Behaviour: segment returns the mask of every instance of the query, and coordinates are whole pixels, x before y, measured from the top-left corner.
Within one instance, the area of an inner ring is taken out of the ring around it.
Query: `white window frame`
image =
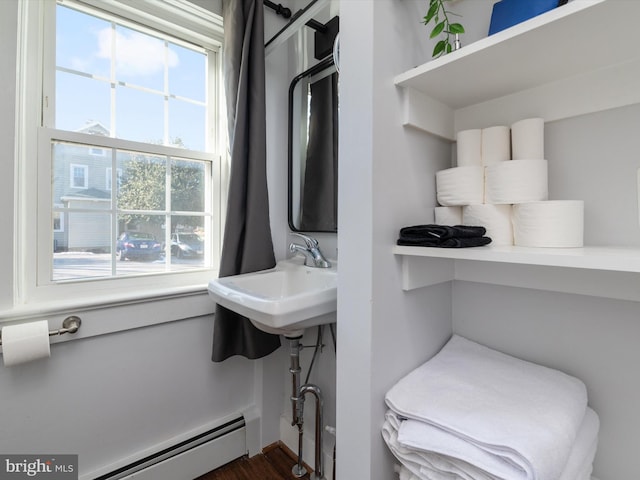
[[[83,143],[85,137],[76,132],[62,131],[52,128],[54,81],[47,82],[43,72],[55,72],[55,55],[45,56],[45,40],[55,35],[55,0],[37,1],[20,0],[19,11],[17,135],[18,178],[16,252],[16,285],[14,293],[14,310],[43,313],[87,307],[92,308],[205,292],[207,282],[218,274],[228,173],[227,151],[222,96],[221,68],[222,18],[185,0],[155,0],[151,2],[130,2],[126,0],[62,0],[63,4],[94,7],[162,31],[206,49],[210,59],[208,72],[209,80],[208,102],[213,112],[220,112],[218,121],[207,125],[208,151],[201,159],[211,162],[212,192],[206,192],[211,197],[212,233],[210,252],[213,268],[140,277],[108,278],[65,283],[51,281],[51,261],[53,238],[52,220],[53,211],[50,156],[52,139]],[[90,144],[106,150],[123,147],[118,139],[93,135]],[[159,145],[154,147],[157,154],[180,157],[181,149]],[[39,96],[32,93],[43,91],[42,105]],[[128,146],[135,146],[135,142],[128,142]],[[37,189],[38,195],[30,195]]]
[[[88,178],[89,174],[89,169],[88,165],[76,164],[70,163],[70,179],[69,183],[71,188],[80,189],[88,189],[89,182]],[[76,169],[80,169],[84,171],[83,178],[83,185],[80,186],[76,184],[76,180],[75,173]]]

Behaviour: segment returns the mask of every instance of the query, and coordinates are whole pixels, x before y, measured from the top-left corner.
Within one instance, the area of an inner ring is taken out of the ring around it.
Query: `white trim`
[[[53,44],[43,39],[55,32],[55,2],[35,2],[21,0],[19,4],[18,49],[16,120],[16,220],[14,243],[16,249],[14,257],[15,278],[13,306],[0,311],[0,322],[43,316],[81,309],[101,311],[126,305],[130,308],[138,304],[154,305],[166,297],[177,299],[184,306],[179,313],[188,316],[211,313],[214,305],[205,294],[206,310],[192,305],[185,295],[203,294],[210,279],[216,276],[221,240],[219,222],[224,221],[219,208],[220,198],[213,198],[220,188],[223,199],[226,186],[220,184],[220,154],[187,150],[170,146],[156,145],[48,128],[54,121],[54,81],[43,84],[44,60],[54,58],[43,53]],[[94,145],[98,148],[141,151],[180,159],[189,158],[207,162],[211,184],[206,188],[207,199],[204,211],[192,215],[203,215],[211,225],[212,251],[206,260],[211,259],[212,268],[171,272],[133,277],[116,277],[86,280],[81,282],[51,282],[51,256],[54,233],[52,227],[52,206],[51,162],[41,162],[39,152],[51,151],[51,138],[68,142]],[[218,52],[222,36],[221,19],[213,14],[202,14],[199,8],[182,0],[141,0],[134,5],[143,4],[155,10],[167,5],[176,12],[185,8],[192,14],[199,12],[197,22],[206,23],[214,18],[208,29],[219,29],[205,45],[211,62],[209,75],[216,74],[222,63]],[[218,76],[207,101],[216,106],[221,105],[218,98],[222,90]],[[101,0],[93,3],[104,10],[107,5],[120,5],[123,13],[132,7],[119,0]],[[210,150],[221,151],[218,121],[207,127],[216,132]],[[33,92],[43,92],[43,105],[34,100]],[[149,315],[148,324],[161,323],[157,316]],[[105,325],[105,331],[118,330],[110,320]],[[56,65],[46,65],[52,72]],[[165,21],[157,24],[168,25],[172,22]],[[64,0],[64,4],[75,3],[71,0]],[[44,15],[50,9],[54,15]],[[218,216],[212,222],[211,215]]]
[[[109,149],[117,149],[137,152],[141,151],[149,154],[161,156],[167,156],[175,158],[183,158],[215,162],[220,158],[219,154],[215,153],[192,150],[177,147],[146,143],[110,137],[93,135],[70,131],[53,129],[54,128],[42,128],[43,136],[63,142],[77,143],[89,146],[103,147]]]
[[[223,38],[222,17],[212,12],[185,0],[139,0],[132,2],[125,0],[59,0],[61,4],[77,8],[83,4],[126,18],[143,25],[169,33],[180,38],[185,38],[194,43],[216,50],[221,47]],[[176,17],[181,20],[180,24],[175,22]]]

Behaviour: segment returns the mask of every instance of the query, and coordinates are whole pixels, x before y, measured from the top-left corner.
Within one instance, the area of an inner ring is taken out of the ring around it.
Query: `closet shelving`
[[[403,92],[403,124],[454,142],[456,131],[498,124],[509,124],[520,119],[535,116],[543,117],[548,122],[619,107],[640,103],[640,31],[637,27],[637,20],[640,16],[640,2],[616,0],[575,0],[556,9],[466,46],[457,51],[414,68],[395,77],[394,82]],[[561,249],[544,249],[516,247],[487,247],[468,249],[447,249],[395,246],[393,252],[403,257],[404,289],[410,289],[458,278],[456,271],[464,271],[468,262],[496,263],[534,267],[556,267],[564,269],[616,272],[626,275],[640,273],[640,249],[614,246]],[[637,294],[630,293],[625,297],[640,297],[640,287]]]

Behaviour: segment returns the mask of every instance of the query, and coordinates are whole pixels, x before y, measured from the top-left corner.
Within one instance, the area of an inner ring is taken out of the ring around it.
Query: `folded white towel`
[[[408,469],[403,465],[399,464],[401,465],[397,465],[393,468],[397,474],[398,472],[399,480],[421,480],[416,476]]]
[[[454,335],[438,354],[402,379],[390,389],[386,396],[387,405],[395,412],[404,417],[424,422],[450,435],[452,450],[468,445],[469,454],[473,459],[479,449],[494,457],[495,461],[509,466],[513,471],[508,480],[558,480],[567,462],[579,428],[585,415],[587,402],[586,388],[580,380],[558,371],[518,359]],[[501,473],[488,471],[496,476]]]
[[[490,475],[475,466],[461,460],[449,457],[432,452],[425,452],[408,448],[398,442],[398,430],[403,422],[392,412],[388,410],[382,429],[383,438],[396,458],[410,471],[421,480],[438,480],[442,479],[471,480],[496,480],[496,477]]]
[[[567,463],[559,480],[591,480],[592,467],[596,452],[598,443],[598,436],[600,424],[599,418],[595,411],[588,407],[585,416],[579,430],[573,447],[569,457]]]
[[[443,453],[437,438],[425,439],[431,434],[430,426],[421,433],[426,436],[421,445],[436,444],[433,451],[414,449],[398,441],[398,432],[407,424],[413,425],[422,423],[411,420],[401,420],[392,412],[388,410],[382,430],[383,437],[392,452],[412,477],[406,477],[412,480],[460,479],[469,480],[509,480],[513,478],[509,472],[504,475],[492,475],[477,468],[477,465],[472,465]],[[599,427],[599,420],[597,414],[588,407],[580,427],[567,462],[558,480],[591,480],[592,466],[596,451]]]

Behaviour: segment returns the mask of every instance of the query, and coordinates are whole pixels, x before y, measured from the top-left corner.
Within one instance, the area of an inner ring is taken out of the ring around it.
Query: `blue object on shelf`
[[[494,4],[491,19],[489,31],[489,35],[493,34],[553,9],[567,2],[565,0],[501,0]]]

